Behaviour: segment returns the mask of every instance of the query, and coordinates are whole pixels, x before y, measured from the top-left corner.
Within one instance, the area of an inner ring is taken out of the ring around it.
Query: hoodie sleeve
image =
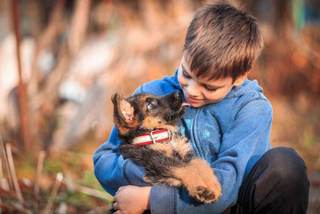
[[[144,169],[141,167],[135,164],[129,159],[124,160],[119,151],[119,145],[122,143],[118,137],[118,132],[116,128],[113,128],[110,135],[108,140],[98,148],[93,157],[94,165],[94,170],[96,178],[106,191],[111,194],[114,195],[120,186],[129,185],[145,186],[146,184],[143,179],[144,173]]]
[[[272,118],[272,109],[270,104],[267,100],[259,99],[250,102],[240,109],[235,118],[231,127],[223,133],[219,154],[216,160],[210,163],[222,186],[222,195],[219,200],[211,204],[201,204],[194,201],[190,198],[184,189],[178,189],[171,187],[157,185],[152,188],[150,196],[150,203],[152,214],[168,213],[189,214],[198,213],[196,214],[209,213],[221,213],[227,208],[235,204],[237,200],[239,190],[246,172],[253,164],[270,148],[269,140]]]

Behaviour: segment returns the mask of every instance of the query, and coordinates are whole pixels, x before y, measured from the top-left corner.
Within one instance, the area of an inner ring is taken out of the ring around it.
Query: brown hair
[[[203,76],[210,79],[218,79],[224,77],[232,77],[234,80],[251,69],[253,63],[258,56],[263,46],[263,40],[255,18],[229,4],[217,4],[207,5],[197,10],[189,26],[185,40],[184,49],[185,59],[190,67],[190,71],[199,77]]]

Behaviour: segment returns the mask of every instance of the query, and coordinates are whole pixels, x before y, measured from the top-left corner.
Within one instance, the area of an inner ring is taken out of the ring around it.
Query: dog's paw
[[[197,201],[205,203],[211,203],[218,199],[217,198],[214,192],[203,186],[198,186],[197,188],[196,186],[196,191],[195,191],[193,196]]]

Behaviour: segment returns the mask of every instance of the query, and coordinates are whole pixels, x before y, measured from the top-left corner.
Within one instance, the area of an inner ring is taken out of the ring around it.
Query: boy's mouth
[[[202,99],[196,99],[189,96],[186,96],[185,98],[187,102],[188,103],[192,105],[193,104],[197,104],[202,103],[205,101]]]

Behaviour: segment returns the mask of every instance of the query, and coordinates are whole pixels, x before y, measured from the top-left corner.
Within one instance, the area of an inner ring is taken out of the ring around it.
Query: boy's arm
[[[119,146],[121,142],[118,136],[118,130],[115,128],[113,128],[110,135],[108,140],[98,148],[93,157],[95,174],[98,180],[105,190],[111,194],[114,195],[120,186],[129,185],[134,185],[143,186],[148,185],[143,181],[144,172],[143,168],[135,164],[129,159],[124,160],[119,151]]]
[[[237,199],[238,193],[246,171],[246,167],[252,167],[253,163],[263,155],[269,149],[269,140],[272,118],[272,109],[270,103],[262,99],[252,101],[243,107],[238,113],[234,122],[234,126],[223,134],[220,150],[218,157],[214,162],[210,163],[222,186],[222,196],[218,201],[212,204],[200,204],[191,200],[185,190],[161,185],[157,185],[152,187],[150,195],[150,207],[153,214],[162,213],[179,213],[188,214],[195,213],[199,214],[204,213],[221,213],[227,208],[235,204]]]

